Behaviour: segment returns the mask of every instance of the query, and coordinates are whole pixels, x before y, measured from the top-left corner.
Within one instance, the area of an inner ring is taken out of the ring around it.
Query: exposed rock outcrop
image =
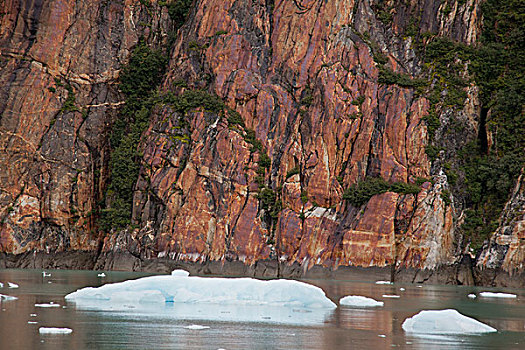
[[[424,69],[407,28],[421,34],[431,32],[469,44],[475,42],[480,32],[479,0],[451,1],[452,6],[445,12],[440,1],[314,1],[269,1],[197,0],[173,44],[166,74],[160,90],[177,94],[202,89],[223,99],[226,108],[219,113],[196,107],[183,115],[168,103],[158,103],[152,110],[149,126],[141,138],[142,168],[134,190],[132,221],[136,227],[109,234],[100,230],[93,212],[103,199],[108,180],[109,133],[123,100],[116,84],[119,72],[141,35],[153,46],[165,45],[173,26],[166,7],[153,2],[58,1],[24,1],[5,0],[0,32],[1,67],[0,74],[0,251],[12,254],[36,251],[89,251],[98,267],[138,269],[139,262],[160,259],[197,262],[238,261],[254,266],[258,261],[276,260],[278,274],[291,266],[336,268],[340,266],[384,267],[393,265],[401,271],[433,270],[462,261],[461,238],[456,228],[459,213],[449,199],[447,176],[427,157],[428,133],[425,121],[431,103],[413,86],[380,82],[381,67],[376,56],[381,55],[390,70],[413,79]],[[494,249],[505,249],[503,269],[510,270],[523,262],[523,222],[508,215],[484,256],[484,265]],[[376,195],[360,208],[343,199],[345,190],[362,179],[380,176],[389,182],[421,183],[421,192],[408,194],[389,192]],[[469,88],[469,96],[461,115],[466,124],[463,139],[476,135],[476,88]],[[521,182],[506,211],[523,210],[523,186]],[[119,253],[135,257],[120,265],[114,262]],[[471,281],[455,269],[453,281]],[[238,113],[239,121],[228,117],[230,113]],[[266,156],[271,160],[268,167],[262,166]]]

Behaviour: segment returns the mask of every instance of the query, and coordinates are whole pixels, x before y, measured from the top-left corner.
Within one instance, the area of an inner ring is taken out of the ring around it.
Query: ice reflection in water
[[[70,304],[75,306],[77,310],[92,311],[100,311],[102,315],[117,315],[121,317],[129,317],[136,318],[161,317],[165,319],[182,320],[228,322],[243,322],[274,323],[294,325],[322,325],[332,317],[333,309],[309,309],[293,307],[278,307],[274,306],[218,304],[194,303],[142,303],[126,304],[112,303],[105,301],[99,301],[80,299]]]
[[[43,280],[42,270],[0,270],[0,281],[13,281],[21,287],[2,293],[19,297],[15,301],[1,303],[0,320],[0,349],[195,349],[299,349],[303,350],[370,349],[525,349],[525,291],[519,290],[448,286],[424,286],[420,288],[410,284],[376,285],[374,281],[346,281],[310,280],[306,282],[322,287],[330,299],[336,301],[346,295],[361,295],[385,302],[384,307],[371,309],[338,308],[319,318],[313,313],[280,310],[269,313],[249,307],[235,307],[235,312],[220,304],[214,309],[207,305],[189,305],[177,308],[177,304],[163,304],[144,310],[145,305],[105,311],[68,304],[67,308],[36,308],[34,304],[54,302],[63,305],[65,295],[84,286],[98,286],[146,275],[135,273],[107,272],[103,282],[96,272],[84,271],[46,271],[53,275]],[[473,317],[498,329],[498,333],[476,336],[430,336],[420,337],[404,333],[401,328],[402,321],[424,309],[442,309],[453,308],[465,315]],[[468,293],[478,293],[486,290],[516,293],[518,298],[506,300],[482,298],[468,299]],[[65,327],[73,329],[73,334],[62,336],[40,336],[38,327]],[[398,293],[400,287],[405,288],[400,299],[383,299],[381,295]],[[209,329],[195,330],[183,328],[194,324],[211,327]],[[297,318],[298,323],[277,322],[283,318]],[[243,316],[252,321],[240,321]],[[28,320],[39,324],[27,324]]]

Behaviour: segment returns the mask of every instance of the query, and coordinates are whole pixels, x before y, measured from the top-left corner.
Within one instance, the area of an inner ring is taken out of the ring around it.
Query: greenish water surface
[[[303,280],[321,287],[334,302],[346,295],[362,295],[384,301],[384,308],[356,309],[341,307],[322,315],[297,313],[286,322],[276,316],[275,311],[268,310],[268,316],[259,318],[249,317],[250,309],[233,306],[196,305],[182,316],[175,312],[172,304],[139,307],[130,306],[128,310],[114,310],[80,309],[64,300],[65,295],[80,288],[142,277],[151,274],[124,272],[105,272],[106,277],[98,277],[96,271],[45,270],[52,275],[44,277],[41,270],[0,269],[0,282],[5,283],[0,294],[15,296],[18,300],[1,302],[0,321],[0,349],[244,349],[496,349],[525,349],[525,291],[500,288],[420,285],[409,284],[379,285],[369,281]],[[424,309],[449,309],[449,307],[498,329],[497,333],[481,335],[433,336],[416,336],[407,334],[400,328],[404,320]],[[467,295],[482,291],[495,291],[517,294],[517,299],[482,298],[470,299]],[[68,335],[39,335],[38,327],[67,327],[74,331]],[[184,328],[193,324],[210,327],[198,330]],[[59,307],[36,307],[40,303],[61,305]],[[399,299],[384,298],[384,294],[399,294]],[[18,284],[20,288],[7,288],[7,281]]]

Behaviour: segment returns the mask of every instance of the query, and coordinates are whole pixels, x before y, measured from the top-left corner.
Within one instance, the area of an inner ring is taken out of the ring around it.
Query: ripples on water
[[[413,349],[525,349],[525,291],[520,290],[449,286],[419,286],[409,284],[383,285],[360,281],[307,280],[306,282],[320,286],[335,303],[344,295],[362,295],[386,302],[383,308],[355,309],[343,307],[325,313],[309,312],[297,309],[215,305],[179,305],[171,303],[164,305],[132,305],[110,311],[110,306],[94,308],[81,308],[63,301],[65,295],[79,288],[141,277],[149,274],[118,272],[108,272],[105,278],[97,277],[97,271],[49,271],[51,276],[44,277],[41,270],[0,270],[0,282],[4,282],[4,288],[0,288],[0,293],[19,297],[16,301],[2,302],[0,314],[0,349],[242,349],[383,349],[390,348]],[[401,328],[402,321],[423,309],[442,309],[454,308],[463,314],[477,319],[497,329],[499,333],[467,336],[427,336],[421,337],[405,334]],[[486,289],[517,294],[518,299],[467,298],[468,293],[477,293]],[[38,327],[67,327],[74,330],[71,335],[39,335]],[[48,304],[52,302],[62,307],[35,308],[36,303]],[[184,328],[193,324],[211,327],[199,330]],[[399,299],[382,298],[385,293],[401,295]],[[8,281],[20,284],[18,289],[6,288]]]

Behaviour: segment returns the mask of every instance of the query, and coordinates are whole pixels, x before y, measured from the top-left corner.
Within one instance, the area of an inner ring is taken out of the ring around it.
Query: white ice
[[[48,273],[44,271],[42,273],[43,277],[51,277],[51,273]]]
[[[376,281],[375,284],[384,284],[389,285],[393,284],[392,282],[388,281]]]
[[[102,272],[102,273],[97,274],[98,277],[106,277],[105,273]]]
[[[15,283],[7,282],[8,283],[8,287],[11,288],[19,288],[19,285]]]
[[[77,309],[106,311],[146,316],[155,314],[177,319],[192,320],[204,320],[298,324],[322,324],[337,306],[326,296],[322,289],[306,283],[290,280],[272,280],[266,281],[249,278],[221,278],[185,277],[165,275],[148,277],[106,285],[96,288],[84,288],[70,294],[65,297],[68,302],[74,302]]]
[[[349,295],[344,297],[340,299],[339,304],[345,306],[349,306],[362,308],[367,307],[380,307],[384,305],[384,303],[383,302],[374,300],[374,299],[362,296]]]
[[[179,269],[175,270],[174,269],[171,273],[171,276],[183,277],[187,277],[189,276],[189,272],[185,270]]]
[[[246,305],[260,305],[300,307],[318,309],[335,309],[336,305],[331,300],[327,298],[323,290],[310,284],[292,280],[259,280],[251,278],[217,278],[191,277],[181,278],[177,276],[153,276],[111,284],[107,284],[97,288],[87,287],[66,295],[66,300],[78,302],[80,300],[121,301],[140,303],[155,303],[164,302],[225,304]]]
[[[34,321],[29,321],[26,323],[31,324],[38,324],[38,322]]]
[[[485,297],[500,298],[514,298],[518,297],[514,294],[502,293],[484,292],[481,292],[479,293],[481,297]]]
[[[386,294],[382,295],[382,297],[387,298],[400,298],[400,296],[398,295],[389,295]]]
[[[405,291],[405,288],[401,288],[398,290],[402,291]]]
[[[4,284],[0,282],[0,288],[3,288]]]
[[[39,329],[39,333],[42,334],[68,334],[72,333],[72,329],[68,328],[62,328],[44,327],[40,327]]]
[[[497,332],[497,330],[472,318],[463,315],[456,310],[452,309],[448,309],[444,310],[424,310],[410,318],[408,318],[403,322],[402,327],[405,332],[427,334],[452,334],[475,333]]]
[[[18,299],[17,297],[6,295],[0,294],[0,300],[3,301],[13,301]]]
[[[60,307],[60,305],[59,304],[51,303],[38,303],[34,305],[36,306],[34,307],[49,308],[56,307]]]
[[[468,294],[468,298],[475,299],[477,297],[476,294]]]
[[[211,328],[209,326],[205,326],[193,324],[194,325],[190,325],[185,327],[184,328],[192,330],[200,330],[207,329]]]

